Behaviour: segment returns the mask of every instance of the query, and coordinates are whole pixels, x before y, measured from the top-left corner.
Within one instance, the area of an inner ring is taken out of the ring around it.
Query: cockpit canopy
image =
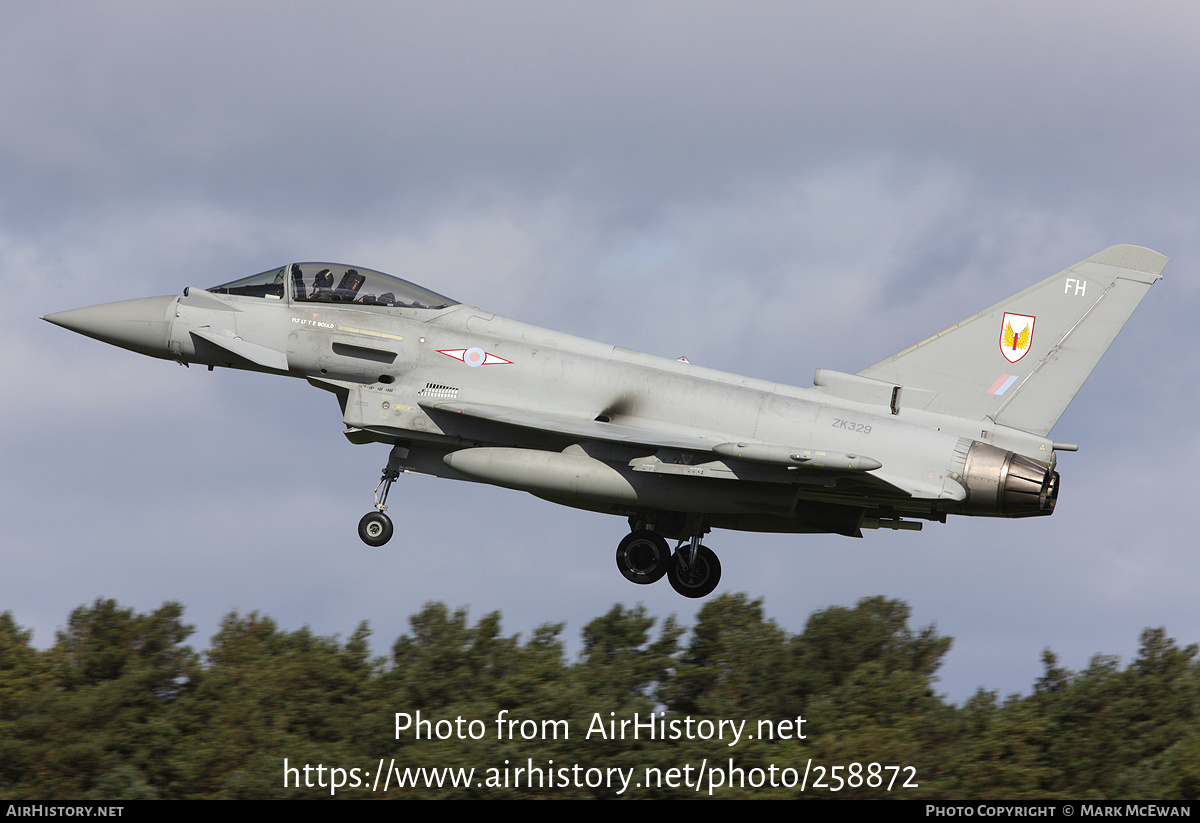
[[[455,301],[400,278],[369,269],[330,263],[294,263],[208,289],[214,293],[300,302],[316,302],[424,309],[439,309],[458,304]]]

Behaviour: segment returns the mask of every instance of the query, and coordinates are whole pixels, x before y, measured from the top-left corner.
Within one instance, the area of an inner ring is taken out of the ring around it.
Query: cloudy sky
[[[573,644],[582,625],[619,601],[689,621],[699,606],[661,585],[633,587],[612,563],[623,520],[555,507],[521,493],[429,478],[402,478],[389,500],[398,535],[384,550],[365,547],[355,533],[388,452],[345,442],[336,400],[301,381],[156,361],[71,334],[37,319],[54,311],[220,283],[295,260],[337,260],[395,273],[470,304],[535,324],[726,370],[807,387],[817,366],[853,373],[1111,244],[1139,243],[1174,259],[1052,435],[1082,446],[1059,460],[1064,486],[1055,517],[1017,522],[962,518],[918,532],[868,532],[864,539],[715,532],[705,540],[723,559],[723,590],[763,597],[768,615],[795,633],[813,610],[880,594],[908,601],[915,619],[955,638],[939,687],[958,702],[982,686],[1005,693],[1030,690],[1046,646],[1077,670],[1100,652],[1132,658],[1142,627],[1163,626],[1183,643],[1200,640],[1194,510],[1199,456],[1197,371],[1200,14],[1192,2],[883,3],[859,2],[56,3],[15,1],[0,11],[0,338],[6,377],[0,396],[0,605],[48,645],[72,608],[104,596],[142,611],[180,600],[202,646],[228,610],[263,611],[285,627],[345,636],[368,619],[382,653],[426,600],[502,613],[508,634],[564,619]]]

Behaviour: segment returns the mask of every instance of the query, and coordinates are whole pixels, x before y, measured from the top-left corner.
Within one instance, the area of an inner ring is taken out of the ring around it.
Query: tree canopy
[[[931,626],[912,628],[908,604],[879,596],[815,612],[800,633],[792,635],[766,616],[762,601],[731,593],[707,601],[690,628],[620,604],[585,625],[578,659],[566,659],[560,622],[543,625],[526,637],[504,635],[499,612],[471,620],[467,610],[426,603],[385,657],[371,658],[369,627],[362,623],[344,640],[283,629],[265,615],[230,613],[203,653],[185,645],[193,631],[176,602],[142,615],[103,598],[72,612],[50,648],[40,651],[10,613],[0,614],[0,790],[6,798],[101,800],[152,798],[445,797],[694,797],[702,780],[705,797],[897,797],[931,799],[1105,798],[1194,799],[1200,796],[1200,672],[1196,645],[1180,646],[1160,628],[1144,630],[1138,656],[1127,665],[1100,654],[1080,673],[1063,669],[1051,649],[1042,651],[1044,672],[1026,696],[981,691],[958,707],[936,693],[936,674],[953,641]]]

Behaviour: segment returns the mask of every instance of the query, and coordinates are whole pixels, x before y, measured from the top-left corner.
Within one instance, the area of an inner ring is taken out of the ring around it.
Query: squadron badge
[[[1000,342],[1000,349],[1005,358],[1010,362],[1018,362],[1029,350],[1036,317],[1006,312],[1003,316],[1001,327]]]

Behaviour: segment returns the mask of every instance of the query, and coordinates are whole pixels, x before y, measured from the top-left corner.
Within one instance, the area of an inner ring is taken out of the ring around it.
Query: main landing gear
[[[386,500],[392,484],[399,476],[399,468],[400,460],[407,455],[407,449],[397,452],[404,447],[394,446],[390,454],[388,465],[383,468],[381,479],[375,490],[375,507],[377,511],[369,512],[361,518],[358,527],[358,533],[363,542],[374,547],[384,546],[392,537],[394,530],[392,521],[386,514]]]
[[[617,545],[616,562],[622,575],[632,582],[644,585],[656,582],[665,575],[676,592],[690,598],[701,598],[711,593],[720,582],[721,566],[716,554],[699,542],[703,533],[699,530],[693,532],[686,544],[682,540],[673,555],[670,550],[667,541],[659,534],[646,528],[636,528]]]
[[[616,553],[616,561],[619,569],[625,578],[636,584],[648,584],[656,582],[667,574],[673,563],[673,557],[665,539],[656,533],[645,529],[630,532],[619,544]]]
[[[699,536],[694,536],[690,546],[682,546],[676,551],[675,562],[668,571],[668,580],[674,590],[685,597],[696,598],[705,597],[713,591],[719,583],[721,575],[721,568],[719,560],[713,551],[698,543]]]

